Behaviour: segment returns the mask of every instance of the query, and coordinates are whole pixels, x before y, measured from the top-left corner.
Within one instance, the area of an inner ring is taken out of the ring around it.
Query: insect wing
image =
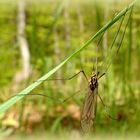
[[[89,90],[89,93],[88,91],[87,95],[84,102],[83,109],[81,115],[81,127],[83,132],[85,133],[89,131],[90,131],[91,128],[94,124],[95,117],[96,115],[97,101],[98,87],[97,87],[93,90],[95,91]]]

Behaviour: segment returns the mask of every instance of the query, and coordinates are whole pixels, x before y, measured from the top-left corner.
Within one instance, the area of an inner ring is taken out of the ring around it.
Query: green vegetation
[[[139,6],[138,4],[133,7],[134,1],[131,3],[128,1],[123,2],[109,1],[103,4],[95,2],[89,0],[85,2],[79,1],[73,1],[61,2],[51,1],[33,2],[25,1],[25,34],[29,47],[30,63],[30,71],[28,78],[24,79],[19,82],[14,81],[15,76],[23,67],[23,61],[21,55],[20,44],[17,40],[17,30],[18,22],[17,18],[18,12],[18,2],[16,1],[9,5],[10,2],[0,3],[0,26],[0,44],[1,48],[0,53],[0,83],[1,87],[0,96],[1,101],[0,110],[0,128],[2,133],[9,134],[13,132],[20,132],[32,133],[40,130],[45,131],[47,130],[50,134],[61,133],[65,130],[80,130],[80,114],[87,89],[87,82],[85,78],[82,74],[75,77],[71,80],[46,80],[49,79],[60,79],[67,78],[72,76],[81,70],[85,71],[86,75],[90,78],[94,66],[94,71],[97,65],[96,60],[98,56],[98,70],[101,74],[106,71],[106,75],[99,80],[99,93],[108,109],[110,115],[118,119],[118,121],[113,120],[108,117],[104,107],[99,99],[96,117],[95,126],[97,134],[103,133],[121,133],[121,135],[131,132],[138,134],[140,127],[139,114],[140,116],[139,98],[140,85],[139,78],[140,53],[139,44],[140,44],[139,37],[140,32],[139,25]],[[28,94],[44,94],[51,98],[37,96],[24,96]],[[77,93],[65,102],[62,101],[75,93]],[[120,46],[119,53],[116,52]],[[19,73],[19,77],[23,74]],[[110,49],[113,43],[112,50]]]

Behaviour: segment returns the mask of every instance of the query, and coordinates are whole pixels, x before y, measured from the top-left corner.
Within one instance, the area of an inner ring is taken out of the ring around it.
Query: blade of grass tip
[[[73,53],[67,58],[63,61],[57,66],[50,71],[40,78],[39,77],[38,82],[35,82],[30,85],[26,88],[17,94],[17,95],[24,94],[28,94],[39,85],[45,80],[48,78],[64,65],[70,60],[75,57],[84,49],[91,43],[100,35],[104,32],[116,22],[125,14],[129,11],[136,1],[136,0],[133,1],[133,2],[129,4],[126,8],[121,11],[115,16],[113,20],[110,21],[104,26],[94,35],[83,45],[77,50]],[[7,101],[0,105],[0,113],[2,113],[7,110],[7,109],[13,105],[18,101],[24,97],[25,96],[16,96],[12,98],[11,98]]]

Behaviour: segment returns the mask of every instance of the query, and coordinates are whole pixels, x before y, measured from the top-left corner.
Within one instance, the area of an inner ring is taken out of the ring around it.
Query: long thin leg
[[[116,51],[116,54],[112,55],[111,58],[111,60],[108,60],[107,68],[106,66],[105,72],[107,72],[113,61],[114,57],[114,55],[116,56],[119,52],[121,45],[122,47],[122,42],[123,42],[126,31],[127,28],[129,23],[133,8],[132,6],[132,8],[129,15],[127,22],[125,26],[125,28],[122,35],[121,39],[120,39],[118,47]],[[117,34],[116,34],[111,46],[111,50],[114,45],[117,38],[118,34],[120,31],[121,26],[123,21],[125,17],[125,13],[124,16],[123,16],[118,30]],[[105,59],[107,60],[107,58]],[[104,62],[104,64],[105,64],[105,63]],[[103,66],[104,66],[104,65],[103,64]],[[107,62],[107,61],[106,61],[106,62]]]
[[[119,120],[116,118],[112,117],[109,113],[107,109],[107,107],[104,103],[100,95],[98,93],[98,96],[101,102],[105,109],[106,113],[108,117],[114,120]]]
[[[70,96],[70,97],[67,98],[62,101],[59,100],[50,96],[44,94],[38,93],[40,94],[35,94],[29,93],[31,94],[25,94],[15,95],[9,98],[12,98],[16,96],[25,96],[34,95],[38,95],[44,97],[45,97],[58,101],[62,103],[65,102],[74,96],[78,93],[80,92],[80,90],[78,91]],[[82,70],[80,71],[71,77],[64,79],[46,79],[49,80],[70,80],[75,77],[81,73],[83,74],[87,81],[88,83],[88,79],[84,71]],[[37,82],[39,81],[34,81]],[[45,81],[44,79],[43,81]]]
[[[119,49],[116,48],[112,48],[115,46],[116,41],[118,38],[118,36],[120,32],[121,27],[125,17],[125,15],[124,15],[121,20],[120,24],[115,35],[110,47],[109,48],[109,53],[108,51],[109,55],[108,55],[103,59],[105,60],[104,63],[101,64],[101,67],[106,70],[103,71],[107,72],[108,69],[112,63],[115,53],[114,55],[111,54],[115,52],[115,50],[116,49],[118,49],[116,51]],[[116,53],[117,55],[117,52]]]
[[[46,81],[57,80],[65,80],[63,81],[67,80],[71,80],[72,79],[81,73],[83,74],[87,81],[88,83],[88,79],[84,71],[82,70],[80,71],[74,75],[68,78],[56,79],[49,79],[43,80],[42,81]],[[42,80],[38,80],[34,82],[38,82]]]
[[[103,76],[106,74],[104,73],[98,77],[98,80]]]
[[[120,42],[118,47],[117,52],[118,53],[123,41],[126,31],[127,28],[130,21],[131,15],[132,15],[133,7],[132,8],[129,15],[127,22],[125,26],[125,28]]]
[[[79,90],[77,91],[70,96],[64,99],[65,100],[60,100],[56,98],[52,97],[42,93],[43,94],[39,93],[35,94],[35,93],[26,94],[14,95],[9,98],[9,99],[14,97],[17,96],[28,96],[32,95],[35,96],[33,95],[38,96],[36,95],[40,96],[51,99],[52,100],[54,100],[60,103],[62,103],[66,102],[71,98],[77,94],[80,93],[81,90]],[[86,87],[84,90],[87,89]]]
[[[81,90],[78,90],[78,91],[74,93],[70,96],[64,99],[63,102],[66,102],[67,101],[77,94],[80,93]],[[87,89],[86,87],[84,90]]]
[[[25,96],[36,95],[48,98],[54,100],[58,100],[56,98],[43,94],[39,93],[35,94],[36,93],[31,93],[29,94],[24,94],[14,95],[9,98],[9,99],[14,97],[17,96]]]

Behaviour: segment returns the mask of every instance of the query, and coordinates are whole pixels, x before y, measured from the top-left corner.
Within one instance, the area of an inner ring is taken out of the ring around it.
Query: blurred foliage
[[[95,33],[121,9],[123,9],[130,1],[108,1],[103,4],[99,4],[90,0],[85,2],[81,1],[68,1],[68,7],[60,1],[59,2],[54,0],[55,1],[43,1],[39,3],[37,2],[26,1],[26,35],[29,45],[32,71],[30,79],[25,84],[21,84],[19,89],[33,81],[57,65],[56,59],[60,62],[75,50]],[[140,112],[139,102],[140,96],[139,94],[140,88],[139,72],[140,68],[140,42],[139,38],[140,32],[139,24],[140,20],[139,13],[139,7],[137,4],[134,8],[119,54],[115,55],[112,63],[106,75],[99,82],[99,92],[105,103],[109,108],[109,113],[120,121],[111,120],[106,114],[105,109],[100,101],[98,103],[98,108],[95,125],[98,132],[102,131],[109,132],[118,131],[124,133],[131,130],[136,131],[140,131],[140,122],[139,118]],[[0,116],[0,125],[3,132],[7,132],[21,131],[31,133],[36,129],[46,129],[51,132],[60,132],[66,128],[69,129],[80,129],[80,113],[84,96],[86,93],[86,80],[82,77],[78,76],[69,81],[46,81],[32,93],[44,93],[56,99],[57,100],[53,100],[36,96],[29,96],[21,103],[19,102],[8,111]],[[10,2],[0,4],[0,53],[0,74],[1,98],[0,96],[1,103],[7,100],[12,95],[16,93],[12,93],[12,79],[18,70],[22,67],[21,58],[16,36],[17,34],[17,4],[15,0],[10,6]],[[92,67],[95,66],[95,57],[99,56],[99,71],[103,72],[106,67],[105,58],[109,55],[109,48],[117,31],[120,21],[107,31],[107,35],[100,44],[98,55],[96,51],[97,44],[99,39],[91,45],[85,50],[80,55],[70,62],[59,71],[61,78],[66,78],[73,75],[82,69],[84,69],[89,78],[92,71]],[[79,90],[80,88],[80,93],[74,96],[66,102],[60,104],[59,100],[63,100]],[[127,15],[120,30],[121,34],[123,33],[128,17]],[[69,15],[67,20],[64,16],[65,11]],[[67,34],[71,38],[67,41]],[[83,30],[80,29],[80,24],[82,24]],[[67,47],[67,43],[70,43],[70,48]],[[121,38],[118,39],[115,48]],[[57,77],[57,73],[52,78]],[[60,52],[57,54],[56,49]],[[69,32],[65,31],[69,28]],[[57,40],[55,39],[55,35],[57,36]],[[56,42],[58,46],[55,46]],[[120,33],[118,36],[121,37]]]

